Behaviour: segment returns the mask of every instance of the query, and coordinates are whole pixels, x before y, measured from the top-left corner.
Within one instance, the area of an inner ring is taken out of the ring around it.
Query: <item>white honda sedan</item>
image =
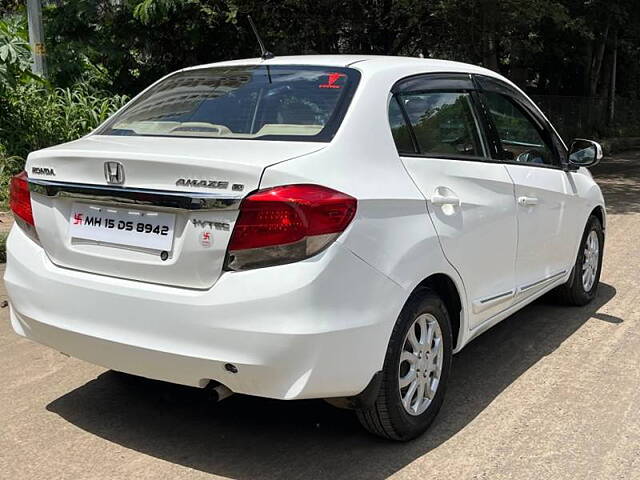
[[[533,102],[514,84],[492,71],[462,63],[412,58],[361,56],[299,56],[224,62],[181,70],[160,79],[87,137],[30,154],[25,171],[12,179],[10,204],[17,222],[8,239],[6,278],[13,327],[17,333],[72,356],[121,372],[214,390],[220,398],[236,393],[283,399],[323,398],[335,405],[352,408],[368,431],[391,439],[408,440],[425,431],[441,407],[454,354],[480,334],[553,288],[568,305],[583,305],[594,298],[598,286],[604,242],[605,211],[602,193],[586,168],[601,160],[601,146],[588,140],[576,140],[568,147]]]

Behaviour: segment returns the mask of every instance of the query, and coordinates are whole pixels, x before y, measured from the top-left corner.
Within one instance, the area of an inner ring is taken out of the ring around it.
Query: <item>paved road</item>
[[[364,434],[351,414],[314,401],[288,403],[236,396],[214,406],[206,401],[200,391],[144,380],[132,381],[16,337],[9,329],[6,308],[0,312],[0,475],[6,479],[164,478],[172,479],[226,477],[241,479],[323,478],[378,479],[394,475],[398,478],[517,479],[640,479],[640,249],[640,153],[610,160],[595,172],[608,198],[610,214],[603,281],[596,302],[584,308],[562,308],[543,298],[480,337],[454,359],[453,376],[445,405],[429,434],[409,444],[391,444]]]

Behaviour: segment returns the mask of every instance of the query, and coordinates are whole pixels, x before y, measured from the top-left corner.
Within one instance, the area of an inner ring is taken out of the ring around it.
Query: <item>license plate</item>
[[[175,214],[135,210],[119,207],[115,208],[76,203],[72,206],[69,231],[71,238],[84,239],[113,244],[138,247],[157,250],[171,251],[174,237]]]

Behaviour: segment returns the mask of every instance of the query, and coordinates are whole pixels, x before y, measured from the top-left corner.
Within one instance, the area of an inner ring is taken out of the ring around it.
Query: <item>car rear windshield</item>
[[[111,119],[96,133],[101,135],[225,138],[273,140],[330,141],[340,124],[359,80],[359,71],[347,68],[299,66],[259,66],[213,67],[181,71],[164,79],[126,106],[124,110]]]

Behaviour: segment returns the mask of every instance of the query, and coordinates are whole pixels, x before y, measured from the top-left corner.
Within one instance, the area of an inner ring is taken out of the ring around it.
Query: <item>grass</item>
[[[8,232],[6,233],[1,233],[0,236],[0,263],[6,263],[6,241],[8,236]]]

